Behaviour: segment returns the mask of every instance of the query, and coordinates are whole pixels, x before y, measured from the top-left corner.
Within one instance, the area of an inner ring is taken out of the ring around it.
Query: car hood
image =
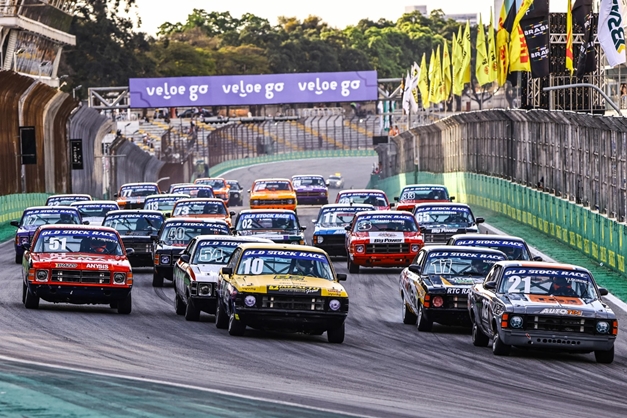
[[[613,312],[608,308],[599,300],[587,301],[577,297],[525,294],[506,294],[502,296],[501,300],[512,305],[515,313],[536,315],[575,316],[587,317],[608,318],[608,312],[613,319],[614,317]]]
[[[298,275],[235,275],[233,283],[239,291],[246,292],[272,294],[323,296],[349,297],[342,285],[336,282],[320,278],[302,276]]]
[[[289,191],[266,191],[262,192],[255,192],[250,194],[250,200],[259,199],[294,199],[296,193]]]
[[[425,284],[433,290],[440,290],[446,293],[457,294],[455,293],[465,294],[470,292],[472,285],[484,282],[484,277],[480,276],[459,276],[437,275],[428,275],[424,277]]]
[[[359,241],[374,244],[392,244],[397,243],[412,242],[421,236],[419,232],[402,232],[398,231],[392,232],[380,231],[378,232],[372,232],[366,233],[360,232],[354,233],[351,237],[351,241],[355,242]]]
[[[314,234],[321,235],[345,235],[346,231],[344,226],[338,227],[322,227],[316,226],[314,230]]]
[[[192,265],[191,268],[195,274],[196,280],[200,282],[205,281],[218,282],[219,273],[220,269],[226,265],[224,264],[199,264],[197,265]]]
[[[244,236],[252,236],[274,240],[303,239],[304,239],[304,234],[295,232],[285,231],[239,231],[238,234]]]
[[[119,271],[130,270],[130,264],[125,256],[97,255],[65,253],[32,253],[32,260],[34,268],[43,267],[57,269],[99,270],[114,270]]]
[[[461,224],[429,224],[425,225],[421,224],[421,228],[424,227],[427,233],[436,233],[457,232],[460,230],[466,231],[469,230],[477,231],[477,228],[475,224],[467,223]]]

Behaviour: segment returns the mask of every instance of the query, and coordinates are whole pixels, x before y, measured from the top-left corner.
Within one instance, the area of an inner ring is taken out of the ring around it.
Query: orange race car
[[[250,209],[286,209],[296,211],[297,202],[296,193],[290,180],[277,178],[275,179],[262,179],[256,180],[253,184],[252,189],[248,191],[250,194]]]
[[[234,211],[229,212],[225,202],[221,199],[217,198],[191,198],[178,200],[172,210],[172,217],[205,218],[221,219],[226,221],[227,225],[231,228],[231,216],[235,215]]]
[[[221,199],[225,202],[228,202],[229,198],[229,191],[230,187],[227,183],[225,179],[221,178],[199,178],[194,181],[194,184],[206,185],[210,186],[213,190],[214,196]]]
[[[157,183],[143,182],[145,183],[128,183],[121,186],[118,193],[114,194],[117,199],[117,203],[120,209],[142,209],[144,205],[147,196],[159,194],[161,193]]]

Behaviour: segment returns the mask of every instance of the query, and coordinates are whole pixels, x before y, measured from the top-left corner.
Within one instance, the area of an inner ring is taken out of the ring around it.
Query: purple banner
[[[195,106],[230,105],[253,105],[299,103],[370,101],[377,99],[377,71],[372,71],[353,72],[306,73],[288,74],[180,77],[158,78],[137,78],[129,79],[130,102],[132,108],[188,107]]]

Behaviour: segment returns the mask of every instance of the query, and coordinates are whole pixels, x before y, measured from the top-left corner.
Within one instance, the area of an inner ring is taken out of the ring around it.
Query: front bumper
[[[313,313],[309,311],[253,309],[245,309],[241,308],[235,311],[241,321],[248,326],[258,329],[294,332],[306,332],[324,331],[341,326],[347,316],[346,312],[331,313],[327,312]]]
[[[535,348],[554,349],[577,352],[589,352],[597,350],[606,351],[611,349],[615,342],[616,337],[608,335],[604,336],[596,335],[569,333],[559,333],[540,331],[522,330],[518,331],[501,329],[499,332],[500,339],[506,344],[521,347]]]
[[[117,287],[109,286],[105,287],[101,286],[89,286],[56,284],[38,284],[28,283],[29,290],[37,296],[46,301],[56,303],[89,304],[108,304],[126,299],[132,288],[131,286],[121,286]]]
[[[320,244],[314,244],[314,246],[323,250],[331,256],[346,256],[347,254],[346,249],[344,243],[324,242]]]
[[[297,200],[298,204],[305,205],[307,205],[328,204],[328,196],[324,195],[314,196],[301,195],[297,194]]]
[[[250,208],[253,209],[281,209],[292,210],[292,211],[296,210],[297,205],[296,204],[264,204],[261,202],[257,204],[250,204]]]
[[[465,306],[464,308],[449,309],[445,308],[424,308],[425,313],[428,320],[445,325],[454,326],[469,326],[472,324],[468,310]]]
[[[215,316],[217,304],[217,296],[196,296],[192,295],[191,298],[195,307],[202,311]]]
[[[409,266],[415,257],[415,253],[405,253],[401,254],[387,254],[383,255],[377,254],[351,254],[350,256],[353,263],[365,267],[405,267]]]

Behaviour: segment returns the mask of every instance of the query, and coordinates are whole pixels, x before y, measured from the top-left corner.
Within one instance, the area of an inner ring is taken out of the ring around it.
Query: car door
[[[493,314],[492,307],[496,300],[496,294],[495,290],[485,289],[482,285],[475,301],[481,321],[481,327],[487,335],[491,335],[491,322]],[[500,276],[503,269],[502,267],[497,265],[489,273],[483,283],[484,284],[490,281],[497,281]]]
[[[188,269],[190,263],[182,261],[180,256],[174,267],[173,278],[175,290],[180,296],[185,297],[186,295],[186,278]],[[190,258],[190,262],[193,260],[193,252],[196,245],[197,239],[193,238],[185,249],[180,255],[188,255]]]
[[[422,293],[421,274],[416,274],[411,272],[407,272],[406,277],[407,282],[405,285],[405,296],[411,307],[414,312],[417,312],[418,307]],[[414,264],[416,264],[420,267],[421,271],[424,267],[424,262],[426,258],[426,251],[421,251],[416,257]]]
[[[231,305],[229,302],[229,296],[226,291],[227,286],[229,281],[229,277],[219,274],[219,279],[217,285],[217,291],[218,302],[222,301],[221,310],[223,306],[226,310],[227,315],[230,315],[231,311]],[[225,267],[233,269],[232,270],[234,274],[242,254],[242,250],[238,247],[233,253],[229,261]]]

